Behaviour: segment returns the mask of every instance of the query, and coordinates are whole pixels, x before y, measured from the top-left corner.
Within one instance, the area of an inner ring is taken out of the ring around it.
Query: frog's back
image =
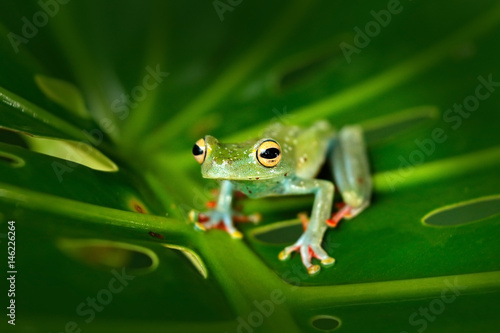
[[[307,179],[315,177],[324,163],[326,158],[331,140],[334,136],[334,131],[330,124],[326,121],[318,121],[309,127],[305,128],[277,123],[272,125],[265,130],[264,135],[278,141],[281,146],[283,159],[287,160],[294,164],[295,168],[295,174],[299,177]]]

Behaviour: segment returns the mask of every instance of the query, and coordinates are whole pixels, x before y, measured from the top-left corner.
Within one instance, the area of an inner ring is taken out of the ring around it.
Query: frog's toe
[[[194,210],[191,210],[188,216],[190,221],[194,223],[194,228],[199,231],[206,231],[207,229],[204,224],[199,222],[200,221],[199,217],[199,213]]]
[[[201,223],[199,222],[195,222],[194,226],[196,230],[203,231],[203,232],[207,230],[205,226]]]
[[[219,212],[211,211],[202,212],[198,212],[194,210],[191,210],[188,216],[190,221],[194,223],[195,229],[205,231],[211,229],[215,227],[220,223],[221,217]]]
[[[300,253],[302,263],[307,270],[309,275],[315,275],[321,270],[321,266],[317,264],[314,264],[311,262],[313,258],[319,259],[321,264],[326,267],[332,266],[335,262],[335,259],[329,256],[326,252],[320,245],[313,242],[308,241],[307,238],[302,238],[293,245],[287,247],[279,253],[279,259],[283,261],[288,259],[290,257],[291,253],[296,251]]]
[[[307,244],[302,244],[300,247],[300,252],[301,258],[303,265],[309,270],[313,266],[311,262],[312,256],[311,257],[312,252],[310,248]]]
[[[300,252],[303,265],[305,266],[307,270],[309,275],[313,275],[318,274],[321,269],[319,265],[311,263],[312,256],[316,254],[314,252],[312,249],[312,245],[302,243],[300,247]]]
[[[240,231],[236,230],[231,232],[230,233],[231,237],[235,239],[241,239],[243,238],[243,234]]]
[[[195,210],[191,210],[188,215],[188,217],[191,222],[195,222],[196,223],[198,218],[198,214]]]
[[[280,252],[278,256],[279,260],[284,261],[289,259],[292,252],[296,251],[296,250],[300,247],[294,244],[294,245],[289,246],[284,249]]]
[[[255,224],[260,222],[262,219],[262,214],[258,213],[256,213],[249,215],[248,218],[250,222],[255,223]]]
[[[324,266],[328,267],[331,266],[335,264],[335,258],[329,257],[328,258],[321,260],[321,264]]]
[[[313,275],[318,274],[321,269],[322,268],[318,265],[312,265],[307,268],[308,274],[312,276]]]
[[[321,261],[322,266],[331,266],[335,263],[335,259],[329,256],[324,249],[322,249],[320,245],[316,244],[311,244],[310,247],[313,256]]]
[[[223,213],[221,217],[225,228],[232,238],[237,239],[242,239],[243,235],[240,231],[235,228],[233,223],[231,214],[227,213]]]
[[[233,213],[232,218],[234,222],[241,223],[250,222],[256,224],[260,222],[262,218],[262,216],[260,213],[256,213],[249,215],[243,215],[239,213]]]

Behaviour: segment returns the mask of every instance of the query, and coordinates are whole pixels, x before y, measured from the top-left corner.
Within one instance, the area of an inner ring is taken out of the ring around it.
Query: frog
[[[288,260],[295,251],[299,253],[303,264],[309,275],[316,275],[324,267],[331,267],[337,261],[322,248],[322,242],[327,229],[336,227],[340,220],[354,218],[370,205],[372,189],[372,184],[366,146],[362,128],[358,125],[346,125],[337,131],[327,120],[320,120],[307,127],[277,122],[268,126],[259,137],[238,143],[222,143],[210,134],[196,141],[192,149],[193,158],[201,165],[201,173],[203,178],[220,181],[220,192],[212,209],[199,213],[206,217],[202,222],[194,212],[190,216],[197,230],[205,231],[222,226],[235,239],[240,239],[244,236],[235,226],[234,222],[241,214],[232,207],[235,193],[241,192],[250,198],[258,198],[276,196],[314,195],[313,207],[309,218],[303,221],[304,231],[295,243],[286,247],[279,253],[278,258],[283,261]],[[325,163],[329,164],[333,174],[333,179],[318,179],[317,175]],[[342,208],[332,213],[336,185],[344,203]]]

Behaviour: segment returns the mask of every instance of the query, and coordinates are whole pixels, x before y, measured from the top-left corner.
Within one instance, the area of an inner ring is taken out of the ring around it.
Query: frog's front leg
[[[238,215],[232,210],[233,186],[230,181],[224,180],[221,184],[220,192],[216,206],[213,210],[203,212],[203,215],[209,216],[209,221],[202,223],[195,221],[195,226],[197,229],[205,231],[207,229],[215,228],[222,221],[227,231],[233,238],[237,238],[239,239],[243,237],[242,233],[236,229],[233,223],[233,216]]]
[[[334,185],[330,182],[325,180],[296,178],[284,183],[284,195],[295,195],[314,194],[315,196],[311,217],[306,229],[296,243],[285,248],[279,255],[280,260],[287,260],[293,251],[299,251],[303,263],[310,275],[317,273],[320,269],[320,265],[312,264],[311,261],[312,257],[319,259],[324,266],[330,266],[335,263],[335,259],[330,257],[321,246],[322,239],[327,228],[325,221],[329,218],[332,206],[334,191]]]

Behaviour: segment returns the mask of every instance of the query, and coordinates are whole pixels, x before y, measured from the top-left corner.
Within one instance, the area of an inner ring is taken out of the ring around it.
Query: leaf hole
[[[468,223],[478,222],[493,216],[500,214],[500,195],[495,195],[462,202],[455,204],[439,208],[430,212],[430,213],[423,217],[422,221],[424,225],[428,225],[444,227],[448,227],[460,225]]]
[[[0,151],[0,163],[3,163],[15,168],[21,167],[25,165],[25,161],[21,158],[12,154]]]
[[[105,240],[93,239],[69,239],[66,238],[58,240],[57,244],[59,249],[71,258],[84,263],[92,267],[105,270],[126,268],[129,271],[139,274],[149,273],[155,269],[158,265],[159,260],[156,254],[151,250],[147,248],[135,245],[124,243]]]
[[[341,324],[340,320],[332,316],[326,315],[320,315],[312,318],[311,323],[312,326],[317,329],[323,332],[332,332],[339,328]]]

